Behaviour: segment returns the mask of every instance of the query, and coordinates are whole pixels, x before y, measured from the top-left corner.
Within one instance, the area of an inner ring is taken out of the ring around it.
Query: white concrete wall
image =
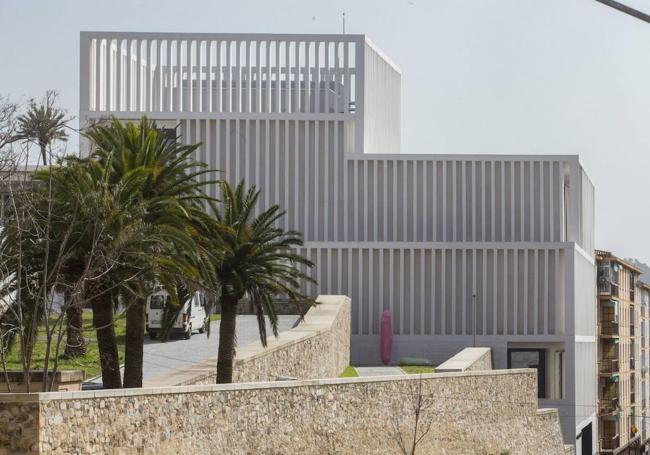
[[[564,346],[566,350],[566,397],[558,406],[575,422],[574,401],[596,404],[595,389],[589,386],[576,393],[579,367],[589,377],[593,334],[587,327],[595,321],[593,270],[575,255],[577,250],[588,263],[593,253],[594,189],[577,156],[383,154],[399,151],[399,69],[362,35],[279,35],[91,33],[81,34],[81,124],[114,115],[126,120],[145,114],[154,119],[179,124],[183,142],[202,143],[197,158],[220,170],[231,183],[243,179],[262,188],[262,208],[276,202],[288,211],[280,226],[301,231],[307,243],[302,251],[319,265],[314,272],[320,286],[308,288],[309,293],[349,294],[353,300],[352,361],[359,364],[379,362],[379,318],[384,307],[394,311],[394,357],[419,354],[440,362],[473,343],[493,348],[496,368],[505,368],[510,343],[529,343],[539,346]],[[568,424],[564,424],[567,443],[576,440]],[[473,294],[477,294],[476,335],[474,331]]]

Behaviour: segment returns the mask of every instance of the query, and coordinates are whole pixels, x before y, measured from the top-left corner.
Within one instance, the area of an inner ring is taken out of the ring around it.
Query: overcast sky
[[[79,84],[79,30],[219,32],[337,33],[341,32],[341,11],[346,10],[348,33],[365,33],[402,68],[402,152],[431,153],[579,154],[596,187],[596,247],[650,263],[650,196],[650,26],[591,0],[335,0],[325,2],[308,0],[0,0],[0,92],[21,101],[42,94],[48,89],[59,90],[61,103],[73,115],[77,116]],[[650,12],[650,0],[627,0],[628,4]]]

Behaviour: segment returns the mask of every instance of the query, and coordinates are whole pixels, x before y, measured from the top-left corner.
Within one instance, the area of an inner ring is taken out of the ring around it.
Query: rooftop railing
[[[323,113],[353,114],[357,108],[357,96],[361,90],[360,81],[366,41],[364,35],[313,35],[160,33],[81,32],[82,110],[101,112],[158,112]]]

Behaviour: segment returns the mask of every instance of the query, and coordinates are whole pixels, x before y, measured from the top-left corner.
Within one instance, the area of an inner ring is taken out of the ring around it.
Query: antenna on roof
[[[343,11],[342,14],[342,31],[344,35],[345,33],[345,11]]]

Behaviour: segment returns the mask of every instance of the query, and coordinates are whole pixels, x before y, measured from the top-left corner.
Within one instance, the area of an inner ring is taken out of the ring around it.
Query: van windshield
[[[164,309],[169,299],[169,297],[168,296],[160,295],[153,295],[150,299],[150,307],[151,309],[160,310]]]

